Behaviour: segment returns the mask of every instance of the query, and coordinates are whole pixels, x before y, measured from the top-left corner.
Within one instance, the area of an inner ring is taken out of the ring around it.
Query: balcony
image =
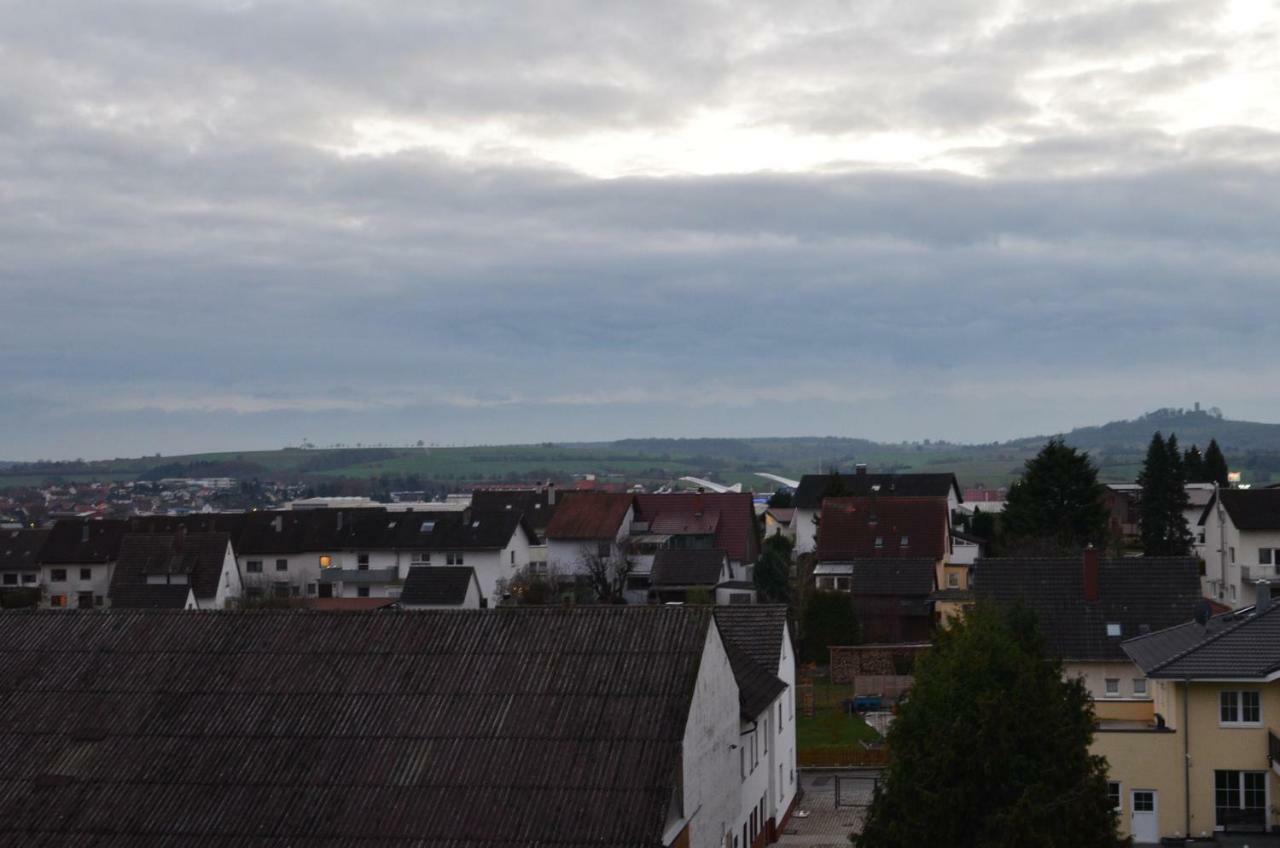
[[[321,583],[341,583],[353,585],[363,585],[393,583],[399,581],[398,569],[394,567],[381,568],[360,569],[352,568],[330,568],[322,570],[319,579]]]
[[[1242,581],[1254,583],[1260,580],[1264,580],[1273,581],[1277,579],[1277,573],[1275,564],[1270,564],[1266,565],[1241,565],[1241,571]]]

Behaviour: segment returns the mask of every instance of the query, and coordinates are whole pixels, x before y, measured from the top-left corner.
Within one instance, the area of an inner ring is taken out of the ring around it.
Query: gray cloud
[[[0,405],[0,458],[271,445],[294,438],[521,441],[663,434],[845,433],[878,437],[995,438],[1055,429],[1196,399],[1275,418],[1256,388],[1274,377],[1255,354],[1272,346],[1280,209],[1280,127],[1242,122],[1177,131],[1152,118],[1153,97],[1175,97],[1224,72],[1230,44],[1203,3],[1085,4],[1053,16],[986,4],[747,4],[734,16],[704,4],[397,5],[157,3],[81,4],[64,0],[22,10],[0,37],[0,102],[0,380],[10,387]],[[797,143],[887,131],[912,133],[980,173],[842,163],[776,172],[592,177],[539,157],[540,146],[609,131],[676,133],[699,111],[735,105],[751,127],[798,134]],[[461,132],[496,120],[513,129],[508,151],[464,154],[414,145],[389,155],[337,155],[357,118],[435,121]],[[1062,80],[1046,100],[1045,75]]]

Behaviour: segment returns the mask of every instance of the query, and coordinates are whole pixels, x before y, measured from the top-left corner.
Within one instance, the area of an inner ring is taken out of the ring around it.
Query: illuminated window
[[[50,595],[50,606],[56,608],[65,608],[67,605],[67,596],[63,594]]]
[[[319,555],[319,564],[321,568],[328,568],[332,566],[332,557],[329,555]]]

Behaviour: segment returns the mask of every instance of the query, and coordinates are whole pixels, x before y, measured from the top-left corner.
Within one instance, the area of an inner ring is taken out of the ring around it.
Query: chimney
[[[1099,600],[1099,551],[1091,545],[1083,553],[1083,585],[1085,601],[1095,602]]]
[[[855,467],[855,474],[860,475],[865,475],[867,472],[867,465],[864,463],[858,463]]]
[[[694,513],[699,516],[703,515],[704,507],[704,503],[703,490],[700,486],[695,497],[694,508]]]
[[[556,501],[556,490],[555,483],[549,480],[546,489],[548,506],[554,506]]]
[[[1266,612],[1269,608],[1271,601],[1271,596],[1270,581],[1262,580],[1256,583],[1256,595],[1254,611],[1255,615],[1260,615]]]

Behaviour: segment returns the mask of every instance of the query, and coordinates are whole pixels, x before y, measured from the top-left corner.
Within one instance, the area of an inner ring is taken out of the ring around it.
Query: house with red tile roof
[[[634,497],[629,494],[598,492],[568,492],[561,496],[546,531],[547,553],[547,568],[565,575],[582,574],[586,572],[586,563],[593,558],[609,559],[623,556],[635,513]]]

